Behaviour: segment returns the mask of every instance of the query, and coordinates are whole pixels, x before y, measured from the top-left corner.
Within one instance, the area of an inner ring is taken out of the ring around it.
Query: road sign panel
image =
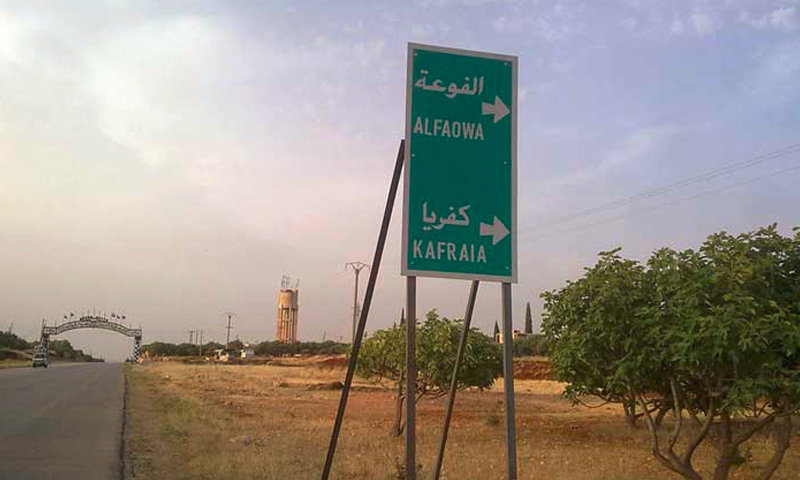
[[[517,89],[517,57],[415,44],[409,44],[407,81],[405,171],[403,223],[403,241],[401,271],[403,275],[517,282],[516,173]]]

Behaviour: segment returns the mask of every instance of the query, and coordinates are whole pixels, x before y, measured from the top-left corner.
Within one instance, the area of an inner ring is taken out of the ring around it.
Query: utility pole
[[[231,311],[223,313],[227,316],[227,324],[226,331],[227,329],[226,338],[226,343],[225,348],[227,352],[229,350],[230,334],[232,317],[236,315],[236,313]]]
[[[351,342],[354,342],[356,333],[359,312],[358,303],[358,287],[360,271],[365,268],[369,268],[369,265],[361,262],[350,262],[346,263],[345,268],[353,268],[355,275],[355,286],[354,295],[353,312],[352,327]]]
[[[199,330],[200,338],[199,345],[198,343],[199,349],[199,356],[202,357],[203,338],[203,329]]]

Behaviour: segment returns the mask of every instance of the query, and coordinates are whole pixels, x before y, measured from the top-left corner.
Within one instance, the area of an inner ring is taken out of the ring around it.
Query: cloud
[[[535,10],[524,13],[504,14],[495,18],[492,23],[492,28],[495,32],[506,34],[528,32],[535,39],[553,43],[569,40],[578,34],[584,31],[586,27],[582,19],[584,13],[586,9],[585,5],[566,2],[558,2],[546,9]]]
[[[601,156],[599,161],[595,166],[578,170],[565,176],[545,181],[545,187],[558,189],[596,182],[607,175],[633,162],[643,160],[657,151],[672,137],[679,132],[679,127],[672,125],[663,125],[655,127],[639,129],[630,133],[619,146],[609,150]]]
[[[782,7],[769,14],[769,20],[771,25],[776,29],[788,31],[796,29],[798,25],[797,7],[793,6],[789,7]]]
[[[684,32],[684,23],[683,21],[679,19],[674,19],[670,27],[670,34],[672,35],[679,36],[683,34]]]
[[[758,64],[743,84],[743,89],[751,95],[759,97],[761,102],[772,104],[780,104],[797,97],[800,93],[797,87],[800,83],[800,41],[795,40],[778,45],[757,56]]]
[[[0,10],[0,59],[5,59],[12,62],[18,62],[22,61],[21,51],[26,42],[26,38],[33,32],[43,30],[43,26],[41,20],[30,18],[26,18],[19,16],[13,16]]]
[[[627,16],[620,21],[620,24],[625,28],[629,30],[633,30],[637,27],[639,23],[636,17],[632,16]]]
[[[515,17],[510,17],[503,15],[496,18],[492,23],[492,29],[499,33],[515,33],[520,31],[531,23],[529,18]]]
[[[433,26],[429,24],[415,24],[411,29],[411,34],[412,38],[420,39],[429,38],[434,34],[435,30]]]
[[[744,24],[756,30],[763,30],[770,28],[781,31],[792,31],[797,29],[800,22],[798,20],[798,9],[793,5],[788,7],[782,7],[764,15],[755,17],[745,10],[739,14],[739,21]]]
[[[460,7],[476,7],[500,3],[515,3],[517,0],[414,0],[416,4],[422,7],[428,8],[432,7],[437,8]]]
[[[689,23],[697,35],[704,36],[711,35],[718,31],[722,28],[722,21],[710,13],[703,11],[695,10],[689,18]]]
[[[89,82],[98,102],[100,129],[113,140],[138,152],[142,161],[153,166],[162,164],[172,157],[186,158],[186,152],[179,153],[178,144],[184,144],[191,136],[191,131],[219,132],[219,124],[203,113],[212,110],[221,111],[213,106],[220,96],[209,95],[217,84],[216,73],[207,71],[208,65],[231,66],[229,60],[234,49],[224,33],[203,19],[189,16],[177,16],[172,18],[158,19],[120,29],[85,54]],[[211,139],[207,136],[201,142],[207,150]]]
[[[754,29],[758,30],[762,30],[766,28],[769,24],[769,20],[767,16],[757,17],[753,17],[747,12],[745,11],[740,13],[739,17],[739,21],[744,24]]]

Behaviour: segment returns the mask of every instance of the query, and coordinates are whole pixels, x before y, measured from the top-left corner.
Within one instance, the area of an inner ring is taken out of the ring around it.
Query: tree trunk
[[[774,429],[773,434],[775,438],[775,450],[772,458],[766,466],[759,477],[759,480],[769,480],[776,470],[782,461],[786,450],[789,448],[792,428],[792,423],[791,416],[788,415],[777,420]]]
[[[660,426],[663,421],[664,418],[669,411],[669,409],[668,408],[664,408],[661,406],[659,406],[659,409],[654,421],[657,426]]]
[[[728,478],[729,472],[735,457],[736,452],[736,448],[732,446],[727,446],[721,449],[717,458],[713,478],[713,480],[727,480]]]
[[[632,429],[636,429],[637,420],[636,413],[636,405],[635,400],[632,402],[624,400],[623,403],[623,408],[626,422]]]
[[[395,436],[399,436],[403,434],[404,429],[405,425],[403,421],[403,407],[405,396],[403,393],[403,383],[402,379],[398,384],[397,397],[396,401],[395,418],[392,433]]]
[[[716,460],[716,464],[713,476],[713,480],[727,480],[733,462],[736,454],[736,445],[733,441],[732,428],[730,415],[724,411],[720,416],[720,426],[721,430],[718,442],[718,455]]]

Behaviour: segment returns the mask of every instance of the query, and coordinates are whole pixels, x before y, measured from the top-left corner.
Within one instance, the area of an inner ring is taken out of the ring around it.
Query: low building
[[[250,358],[254,358],[255,356],[255,351],[253,347],[251,346],[247,346],[247,345],[239,351],[239,357],[245,359]]]
[[[525,333],[519,330],[513,330],[512,339],[525,338],[528,334]],[[499,344],[503,344],[503,336],[502,332],[498,332],[495,336],[495,342]]]
[[[217,349],[215,352],[215,357],[217,361],[224,362],[228,362],[231,358],[231,353],[226,350],[221,348],[222,349]]]

